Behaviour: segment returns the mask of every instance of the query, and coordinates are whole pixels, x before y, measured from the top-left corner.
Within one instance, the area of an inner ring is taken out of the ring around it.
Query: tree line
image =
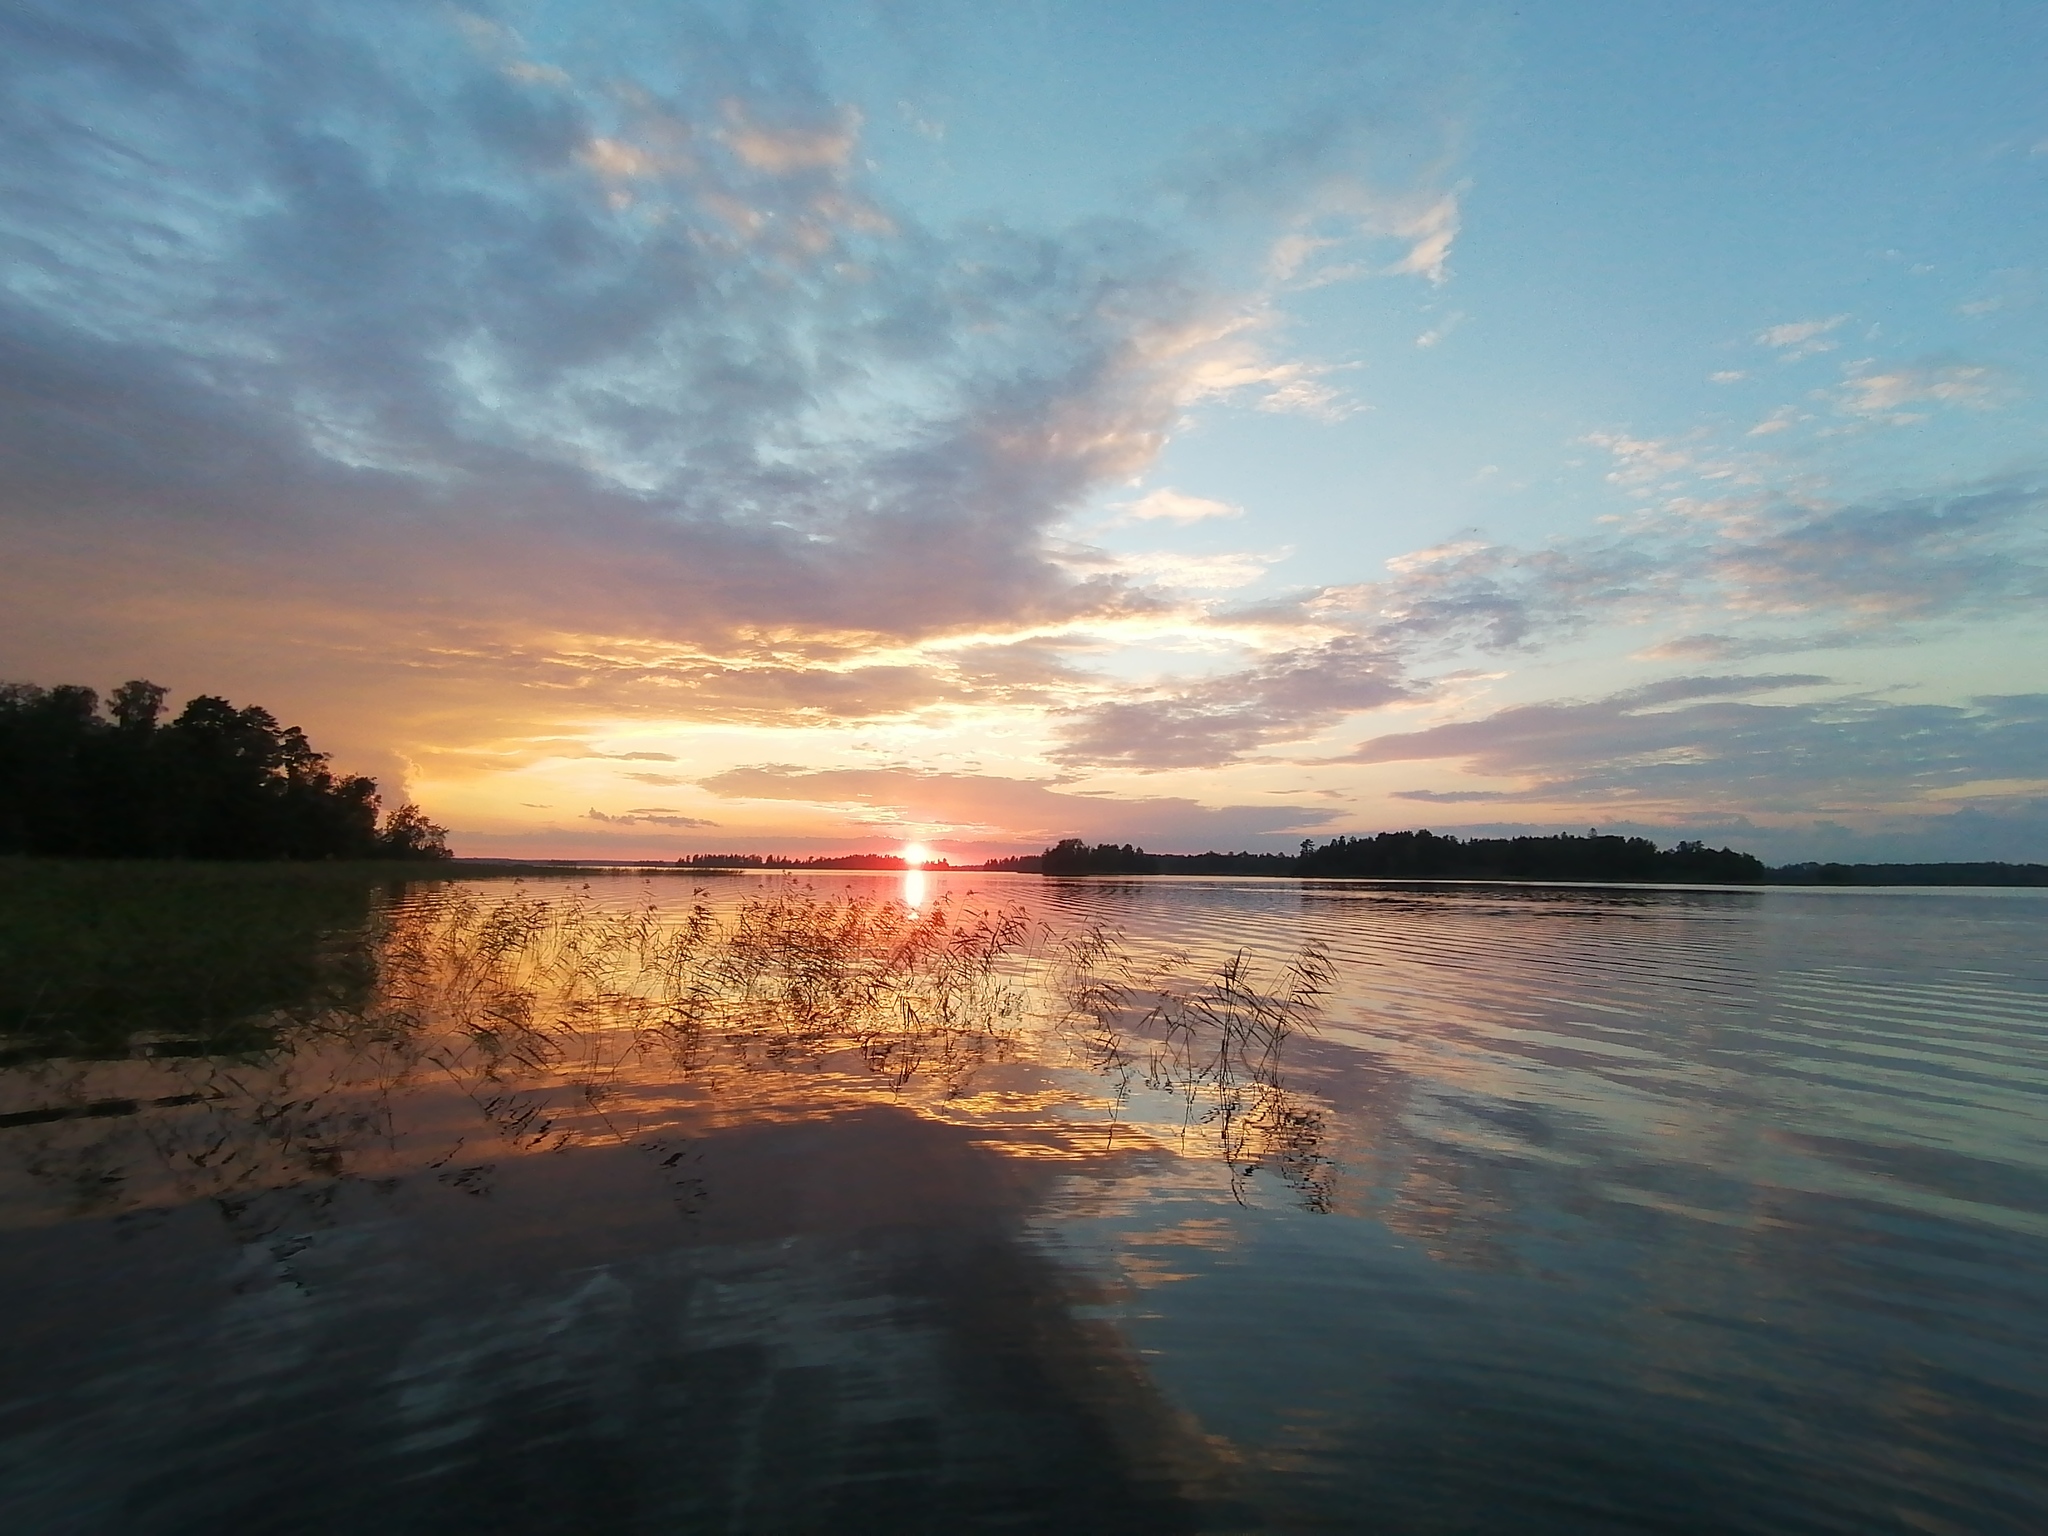
[[[1751,854],[1686,840],[1664,850],[1647,838],[1568,834],[1466,839],[1420,830],[1336,837],[1321,845],[1306,839],[1297,854],[1249,853],[1156,854],[1131,844],[1095,844],[1074,837],[1016,864],[1052,875],[1253,875],[1404,880],[1543,880],[1624,883],[1823,885],[2048,886],[2048,865],[2000,862],[1847,864],[1807,862],[1771,868]]]
[[[135,679],[116,688],[103,703],[91,687],[0,683],[0,853],[69,857],[136,857],[261,860],[300,859],[435,859],[449,857],[445,832],[410,802],[384,813],[375,779],[335,773],[298,727],[282,725],[269,711],[209,695],[196,696],[170,721],[164,721],[165,687]]]
[[[1320,845],[1305,840],[1298,854],[1254,853],[1153,854],[1131,844],[1086,844],[1082,839],[1066,839],[1042,854],[1040,870],[1047,875],[1114,874],[1233,874],[1339,878],[1439,880],[1557,880],[1634,883],[1760,883],[1768,877],[1767,867],[1753,855],[1689,840],[1663,850],[1648,838],[1573,834],[1467,839],[1420,830],[1337,837]]]

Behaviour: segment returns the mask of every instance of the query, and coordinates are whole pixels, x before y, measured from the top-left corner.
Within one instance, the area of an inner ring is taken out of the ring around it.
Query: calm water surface
[[[277,1015],[274,1047],[211,1055],[162,1036],[91,1062],[16,1051],[0,1074],[0,1529],[28,1532],[1475,1531],[2038,1532],[2048,1528],[2048,900],[2033,892],[1615,890],[930,875],[812,880],[814,897],[910,903],[900,935],[940,919],[962,967],[812,1018],[801,955],[763,1025],[731,1002],[740,904],[791,887],[775,877],[418,886],[390,899],[355,954],[357,993]],[[695,908],[703,942],[686,973],[669,944]],[[1023,914],[974,950],[974,912]]]

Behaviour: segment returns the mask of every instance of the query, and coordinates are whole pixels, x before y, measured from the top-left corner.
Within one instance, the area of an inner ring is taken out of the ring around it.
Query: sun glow
[[[915,868],[922,866],[932,858],[930,851],[921,843],[912,842],[904,845],[900,852],[900,856],[908,866]]]

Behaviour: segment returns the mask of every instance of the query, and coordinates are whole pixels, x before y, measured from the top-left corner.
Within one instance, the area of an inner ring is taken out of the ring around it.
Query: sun
[[[929,861],[931,857],[930,851],[921,843],[913,842],[904,845],[899,854],[906,864],[915,867],[920,866]]]

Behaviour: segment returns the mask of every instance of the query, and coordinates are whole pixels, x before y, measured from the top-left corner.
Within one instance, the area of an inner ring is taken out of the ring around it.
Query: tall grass
[[[777,1094],[905,1092],[957,1099],[989,1064],[1058,1044],[1109,1080],[1117,1114],[1140,1092],[1180,1103],[1183,1138],[1199,1137],[1224,1159],[1240,1198],[1259,1167],[1272,1165],[1311,1207],[1329,1202],[1320,1115],[1281,1083],[1282,1053],[1291,1034],[1310,1025],[1331,978],[1327,958],[1311,950],[1267,979],[1242,953],[1201,975],[1183,955],[1140,960],[1106,930],[1056,936],[1013,909],[975,910],[772,889],[729,906],[603,905],[585,889],[482,894],[453,885],[377,903],[356,928],[352,985],[320,991],[316,1005],[272,1011],[238,1056],[151,1062],[148,1091],[128,1090],[130,1106],[182,1102],[150,1139],[185,1199],[338,1176],[390,1161],[418,1115],[403,1103],[421,1089],[453,1085],[478,1115],[437,1160],[444,1178],[475,1193],[489,1186],[491,1145],[516,1154],[594,1142],[644,1144],[683,1090],[714,1112],[754,1113]],[[118,1183],[121,1131],[111,1126],[72,1142],[60,1176],[87,1192]],[[83,1083],[63,1091],[47,1073],[40,1092],[100,1114]]]
[[[957,1069],[1015,1030],[1025,1012],[1025,986],[1012,962],[1029,934],[1021,912],[953,912],[943,904],[921,915],[898,903],[785,892],[750,897],[722,915],[699,903],[677,920],[653,900],[626,910],[603,911],[583,892],[545,898],[521,892],[492,902],[461,892],[422,911],[400,914],[380,945],[380,984],[356,1028],[458,1038],[476,1049],[480,1061],[536,1071],[644,1060],[658,1051],[686,1073],[714,1048],[735,1059],[794,1063],[852,1050],[874,1071],[900,1084],[934,1065]]]
[[[1259,1168],[1270,1164],[1310,1209],[1328,1210],[1334,1197],[1334,1164],[1326,1153],[1324,1112],[1286,1086],[1282,1078],[1283,1053],[1291,1035],[1314,1026],[1334,981],[1334,967],[1321,946],[1308,945],[1269,977],[1240,949],[1205,974],[1191,972],[1190,956],[1177,952],[1143,962],[1106,930],[1090,929],[1068,938],[1060,948],[1064,1026],[1081,1045],[1090,1067],[1113,1082],[1119,1107],[1139,1088],[1180,1100],[1183,1136],[1204,1127],[1229,1168],[1232,1193],[1242,1201]]]

